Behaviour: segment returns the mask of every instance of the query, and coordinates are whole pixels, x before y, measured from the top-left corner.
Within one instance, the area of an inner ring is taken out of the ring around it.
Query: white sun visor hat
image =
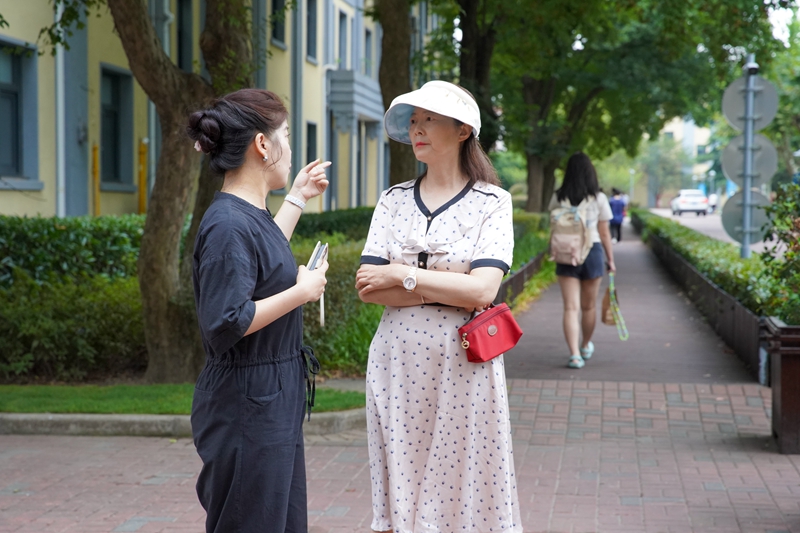
[[[396,97],[385,114],[384,121],[385,130],[390,138],[405,144],[411,144],[409,133],[410,118],[415,108],[421,108],[445,116],[453,118],[465,124],[472,126],[474,135],[478,137],[481,125],[479,108],[476,102],[466,91],[451,83],[443,81],[430,81],[417,90]]]

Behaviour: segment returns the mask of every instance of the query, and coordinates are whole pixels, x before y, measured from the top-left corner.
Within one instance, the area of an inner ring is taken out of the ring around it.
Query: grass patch
[[[194,384],[183,384],[98,386],[94,385],[73,386],[63,385],[0,385],[0,412],[31,413],[82,413],[105,414],[169,414],[190,415]],[[338,411],[356,408],[365,406],[365,392],[341,391],[333,389],[317,389],[314,412]]]

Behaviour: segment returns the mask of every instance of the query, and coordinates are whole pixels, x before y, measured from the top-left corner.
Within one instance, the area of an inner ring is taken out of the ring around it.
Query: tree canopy
[[[654,138],[667,120],[676,116],[692,115],[699,122],[707,121],[719,104],[722,90],[736,75],[745,51],[762,51],[766,57],[777,45],[771,34],[767,8],[784,2],[761,3],[750,0],[676,1],[659,2],[643,0],[581,2],[577,0],[509,0],[507,9],[513,12],[496,47],[493,81],[506,145],[526,153],[528,169],[528,211],[544,210],[554,189],[555,171],[568,154],[581,148],[594,158],[603,158],[619,148],[635,155],[644,134]]]

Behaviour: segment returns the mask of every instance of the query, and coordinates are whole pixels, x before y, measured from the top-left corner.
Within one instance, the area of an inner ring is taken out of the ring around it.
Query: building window
[[[674,133],[672,132],[665,132],[665,134],[664,134],[667,139],[674,139]]]
[[[365,40],[364,63],[364,71],[365,75],[371,77],[372,75],[372,59],[373,55],[372,36],[372,32],[368,28],[365,32]]]
[[[101,179],[106,182],[121,183],[120,154],[121,121],[120,104],[120,92],[118,76],[103,72],[101,86],[101,152],[102,156],[101,173]]]
[[[129,74],[118,71],[113,67],[101,69],[101,85],[100,162],[101,184],[108,186],[103,189],[125,192],[132,192],[136,189],[133,183],[133,107],[132,78]]]
[[[21,89],[20,60],[19,56],[14,54],[13,49],[0,47],[0,139],[4,140],[0,144],[0,176],[21,176],[21,126],[20,122],[21,108]]]
[[[317,0],[307,0],[307,26],[306,35],[307,57],[313,60],[317,60]]]
[[[271,27],[272,25],[272,39],[276,42],[285,45],[285,16],[286,12],[285,5],[285,0],[272,0]]]
[[[189,72],[193,72],[193,21],[192,0],[177,0],[177,39],[178,65],[182,70]]]
[[[348,31],[347,16],[344,12],[339,12],[339,25],[338,60],[338,67],[341,71],[347,69],[347,35]]]
[[[309,162],[316,160],[318,156],[317,143],[317,125],[308,121],[307,126],[306,138],[307,140],[307,148],[306,161]]]

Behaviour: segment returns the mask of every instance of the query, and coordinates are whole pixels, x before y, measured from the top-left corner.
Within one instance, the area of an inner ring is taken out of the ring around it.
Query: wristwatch
[[[403,280],[403,286],[408,292],[412,292],[415,290],[417,283],[416,275],[417,267],[411,267],[407,275]]]

